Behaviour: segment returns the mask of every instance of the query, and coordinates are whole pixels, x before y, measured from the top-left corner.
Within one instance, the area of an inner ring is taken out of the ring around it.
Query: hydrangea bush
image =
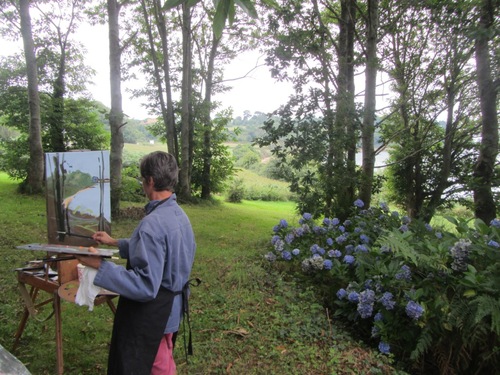
[[[274,227],[270,251],[265,255],[266,259],[305,279],[315,286],[324,303],[335,312],[336,317],[354,323],[355,330],[385,354],[392,355],[410,367],[424,368],[430,363],[442,373],[450,370],[473,371],[496,368],[500,363],[500,220],[494,219],[489,226],[478,220],[472,225],[468,221],[448,218],[455,226],[453,231],[435,230],[428,224],[417,221],[390,211],[386,204],[365,209],[362,200],[355,200],[350,218],[342,222],[336,218],[325,218],[318,224],[309,213],[304,213],[295,228],[283,219]]]

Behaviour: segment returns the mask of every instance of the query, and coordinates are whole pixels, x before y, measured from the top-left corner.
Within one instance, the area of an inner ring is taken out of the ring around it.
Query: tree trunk
[[[193,136],[191,112],[192,73],[191,52],[191,18],[189,5],[183,4],[182,7],[183,18],[182,27],[183,49],[183,65],[182,82],[181,99],[182,103],[181,116],[181,169],[179,175],[179,195],[182,199],[191,200],[191,179],[192,157],[192,142]]]
[[[203,109],[203,119],[204,117],[203,126],[204,126],[203,149],[202,153],[203,157],[202,183],[201,190],[201,199],[209,199],[211,195],[211,167],[212,155],[211,134],[212,130],[211,113],[212,101],[211,97],[213,85],[213,77],[215,61],[220,40],[220,38],[216,37],[214,33],[212,41],[212,47],[210,53],[207,69],[205,87],[205,95]]]
[[[495,12],[494,0],[483,0],[478,28],[476,32],[475,51],[478,89],[482,118],[482,136],[479,156],[474,169],[474,177],[477,179],[474,187],[474,194],[475,216],[487,223],[496,217],[496,210],[495,203],[492,192],[492,182],[494,175],[494,168],[496,159],[498,152],[498,123],[496,103],[497,93],[492,79],[488,44],[490,31],[493,24]]]
[[[372,196],[373,177],[375,165],[374,137],[375,129],[375,108],[376,104],[375,93],[377,82],[377,42],[378,20],[378,4],[379,0],[368,0],[368,20],[366,30],[366,62],[365,85],[365,105],[363,119],[363,125],[361,129],[361,133],[363,157],[363,174],[360,182],[359,197],[365,203],[365,207],[370,207]]]
[[[361,176],[359,197],[365,203],[365,207],[369,207],[371,203],[372,188],[373,182],[375,162],[374,142],[376,97],[376,81],[378,64],[377,61],[377,42],[378,20],[378,4],[379,0],[368,0],[367,40],[366,49],[365,95],[363,125],[362,128],[362,155],[363,159],[362,166],[363,175]]]
[[[335,161],[336,166],[335,171],[343,182],[337,188],[336,200],[339,211],[336,216],[341,219],[345,219],[350,214],[350,210],[355,197],[354,193],[355,177],[355,156],[356,150],[354,98],[354,48],[354,39],[356,8],[356,0],[343,0],[341,3],[341,18],[339,21],[339,39],[338,58],[339,64],[337,103],[337,114],[335,122],[336,133],[345,141],[344,149],[346,150],[345,157]]]
[[[65,47],[61,47],[61,55],[59,59],[58,70],[56,78],[53,87],[53,95],[51,101],[52,105],[50,119],[50,140],[52,151],[57,152],[65,152],[67,149],[64,138],[64,104],[65,88],[66,54]]]
[[[44,168],[43,153],[41,137],[41,127],[40,102],[38,88],[38,84],[37,63],[35,53],[35,49],[32,34],[31,19],[29,9],[29,0],[20,0],[20,11],[21,31],[23,40],[25,57],[27,69],[28,87],[28,97],[30,118],[29,125],[29,151],[30,157],[27,178],[25,182],[24,191],[32,193],[39,193],[43,191],[43,184]]]
[[[116,0],[108,0],[107,5],[108,9],[109,27],[109,40],[110,80],[111,108],[109,118],[111,134],[110,167],[111,191],[111,206],[112,216],[119,216],[121,195],[122,173],[122,156],[124,144],[123,129],[122,131],[124,114],[123,116],[121,85],[121,52],[119,32],[119,18],[120,6]]]

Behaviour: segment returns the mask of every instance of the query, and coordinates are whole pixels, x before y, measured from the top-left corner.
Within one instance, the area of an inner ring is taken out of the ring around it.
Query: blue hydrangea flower
[[[379,313],[376,313],[374,317],[374,321],[379,322],[377,321],[381,321],[383,320],[383,316],[381,312],[377,312]]]
[[[359,244],[361,245],[357,245],[354,251],[357,252],[363,252],[365,253],[369,251],[367,250],[369,250],[367,246],[363,244]]]
[[[500,220],[498,218],[496,218],[492,220],[491,219],[490,226],[497,228],[500,228]]]
[[[370,238],[365,234],[361,234],[360,237],[361,242],[366,243],[364,244],[368,244],[370,242]]]
[[[360,208],[364,207],[364,203],[361,199],[357,199],[354,203],[355,206],[359,208]]]
[[[394,218],[399,218],[399,213],[397,211],[393,211],[391,214],[391,216],[396,217]]]
[[[357,227],[354,229],[354,233],[359,233],[363,230],[361,228]]]
[[[323,225],[328,226],[329,226],[330,223],[330,219],[325,217],[323,220]]]
[[[301,237],[304,233],[304,229],[301,227],[297,227],[299,228],[295,228],[294,233],[295,231],[295,235],[298,237]]]
[[[488,245],[493,247],[498,248],[500,247],[500,244],[497,242],[493,240],[490,240],[488,243]]]
[[[333,239],[331,238],[327,238],[326,242],[328,246],[332,246],[334,243]]]
[[[345,242],[347,239],[345,235],[340,235],[342,236],[339,236],[334,240],[338,243],[336,244],[341,244]]]
[[[402,219],[401,218],[403,224],[408,224],[412,221],[411,220],[408,216],[403,216]]]
[[[348,219],[344,221],[343,225],[346,227],[350,226],[352,224],[351,220]]]
[[[275,250],[279,252],[283,251],[284,247],[284,242],[280,239],[279,239],[275,242],[274,246]]]
[[[331,270],[333,265],[332,261],[328,259],[325,259],[323,263],[324,269],[329,270]]]
[[[380,203],[380,209],[381,207],[382,211],[387,212],[389,211],[389,207],[388,207],[387,203],[383,202]]]
[[[277,244],[275,243],[281,239],[281,237],[277,235],[274,235],[271,239],[271,244],[273,245]]]
[[[441,239],[443,236],[441,232],[436,232],[435,234],[438,239]]]
[[[389,354],[390,352],[390,344],[381,341],[378,346],[379,351],[384,354]]]
[[[410,300],[407,304],[405,310],[407,315],[411,318],[415,320],[417,320],[422,316],[424,312],[424,308],[416,302],[412,300]]]
[[[333,226],[337,226],[340,222],[338,218],[335,218],[331,220],[330,224]]]
[[[303,217],[304,220],[308,221],[312,219],[312,215],[309,213],[304,213],[302,217]]]
[[[359,300],[357,308],[358,313],[359,313],[362,318],[367,318],[371,316],[373,312],[373,306],[375,299],[375,293],[374,291],[370,289],[366,289],[359,294]]]
[[[273,232],[276,233],[278,233],[280,231],[281,227],[279,225],[275,225],[273,228]]]
[[[355,260],[354,256],[350,255],[345,255],[343,260],[346,264],[350,265],[354,264]]]
[[[328,252],[328,256],[332,258],[340,258],[342,255],[341,251],[336,249],[334,250],[329,250]]]
[[[343,233],[345,232],[345,227],[341,225],[341,226],[338,227],[339,231]]]
[[[279,225],[282,228],[287,228],[288,226],[288,224],[286,220],[285,219],[281,219]]]
[[[380,332],[379,328],[377,326],[373,326],[371,332],[371,337],[378,337]]]
[[[287,261],[291,260],[292,256],[292,254],[288,251],[283,251],[281,254],[283,259]]]
[[[353,291],[348,294],[348,299],[350,302],[357,303],[359,299],[359,296],[357,292]]]
[[[402,232],[407,232],[409,230],[408,225],[404,224],[400,226],[399,229]]]
[[[340,300],[344,299],[347,295],[347,291],[344,289],[342,288],[338,290],[336,294],[337,296]]]
[[[292,255],[297,256],[300,254],[300,250],[297,248],[296,248],[292,250]]]
[[[396,302],[393,299],[393,294],[390,292],[384,292],[382,296],[380,297],[378,301],[388,310],[392,310],[395,306]]]
[[[345,249],[347,253],[352,253],[354,249],[354,246],[350,244],[346,246]]]
[[[294,233],[287,233],[285,237],[285,241],[287,244],[291,244],[293,241],[295,237],[293,234]]]
[[[318,244],[313,244],[310,248],[311,253],[313,254],[317,254],[319,249],[320,248]]]
[[[429,223],[426,223],[425,226],[426,230],[431,231],[432,231],[433,228],[432,227]]]
[[[408,265],[403,265],[400,270],[396,273],[395,277],[398,281],[399,280],[411,281],[411,270]]]

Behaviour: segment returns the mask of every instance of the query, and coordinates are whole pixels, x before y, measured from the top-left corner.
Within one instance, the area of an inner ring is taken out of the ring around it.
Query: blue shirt
[[[158,201],[150,201],[145,207],[147,215],[140,222],[129,239],[122,239],[118,240],[119,255],[123,258],[128,259],[130,267],[128,270],[124,267],[108,261],[102,262],[94,280],[94,284],[117,293],[135,301],[144,302],[154,299],[158,292],[160,285],[174,292],[180,292],[188,280],[194,260],[196,246],[194,236],[190,222],[186,214],[177,203],[175,193],[164,202]],[[164,333],[172,333],[178,330],[182,314],[182,295],[177,295],[174,299],[172,310]]]

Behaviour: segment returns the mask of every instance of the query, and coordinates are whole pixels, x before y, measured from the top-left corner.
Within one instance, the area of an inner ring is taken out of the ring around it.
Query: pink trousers
[[[165,334],[160,343],[160,345],[151,371],[151,375],[176,375],[176,367],[173,355],[173,341],[172,343],[173,333],[168,333],[170,334]]]

